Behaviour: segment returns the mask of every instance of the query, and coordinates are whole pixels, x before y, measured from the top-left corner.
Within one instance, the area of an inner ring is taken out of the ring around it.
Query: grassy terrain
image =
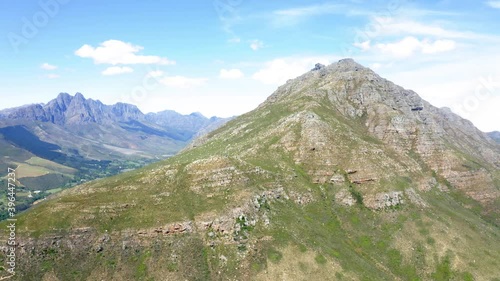
[[[61,192],[17,216],[17,234],[27,251],[19,252],[19,280],[185,280],[497,280],[500,275],[500,228],[490,221],[498,220],[498,213],[492,212],[485,216],[485,206],[448,182],[444,176],[430,168],[424,157],[415,150],[401,150],[369,134],[366,124],[368,117],[362,114],[350,116],[326,96],[319,82],[306,80],[278,90],[286,99],[273,96],[258,109],[233,120],[177,156],[133,171],[89,182]],[[483,167],[491,168],[483,158],[463,156],[467,172]],[[2,222],[3,240],[8,235]],[[395,204],[394,194],[402,197]],[[359,82],[351,86],[360,90]],[[439,183],[448,188],[444,192]]]
[[[18,212],[23,211],[31,207],[33,203],[60,191],[88,181],[117,174],[125,170],[131,170],[144,166],[147,160],[132,160],[116,161],[112,162],[108,161],[93,161],[85,162],[79,170],[37,157],[32,157],[21,163],[7,165],[12,168],[16,168],[16,183],[17,195],[16,200]],[[0,189],[0,220],[7,218],[7,189]],[[6,177],[1,177],[0,184],[7,187]],[[34,191],[39,191],[39,193],[34,193]],[[31,198],[29,196],[31,190]],[[7,171],[7,166],[5,172]]]

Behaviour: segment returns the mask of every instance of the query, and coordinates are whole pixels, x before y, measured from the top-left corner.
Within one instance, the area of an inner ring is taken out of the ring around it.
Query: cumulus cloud
[[[255,51],[259,50],[260,49],[264,46],[263,42],[259,40],[252,40],[250,44],[250,48]]]
[[[209,79],[205,78],[193,78],[182,76],[177,76],[179,75],[175,76],[166,76],[162,78],[159,80],[162,84],[170,87],[181,88],[188,88],[202,85],[203,84]]]
[[[235,79],[242,78],[244,75],[241,70],[237,69],[231,69],[227,70],[225,69],[221,69],[219,75],[220,78],[225,79]]]
[[[49,64],[50,63],[44,63],[39,67],[45,70],[53,70],[57,69],[57,66]]]
[[[117,40],[109,40],[102,43],[97,47],[86,44],[75,51],[75,55],[84,58],[92,58],[95,64],[109,64],[113,65],[124,64],[162,64],[164,65],[175,64],[175,62],[163,57],[147,55],[137,55],[139,51],[143,50],[142,46],[135,45]]]
[[[280,85],[284,83],[288,80],[296,77],[312,69],[316,63],[321,63],[327,65],[332,61],[332,58],[326,57],[306,57],[302,58],[279,58],[265,63],[264,67],[253,74],[252,78],[261,82],[265,84],[276,85]]]
[[[401,40],[393,43],[380,43],[375,45],[375,47],[382,52],[390,54],[395,57],[400,58],[404,58],[409,57],[417,53],[428,54],[432,54],[450,51],[454,50],[456,47],[455,41],[445,39],[432,41],[427,39],[421,40],[411,36],[408,36]],[[370,49],[372,47],[366,46]]]
[[[130,67],[124,67],[112,66],[114,67],[109,67],[103,71],[102,70],[102,75],[106,75],[106,76],[122,74],[127,73],[132,73],[133,71],[134,70]]]
[[[412,20],[392,17],[373,17],[367,31],[364,35],[369,38],[373,38],[381,36],[392,36],[411,35],[430,36],[440,38],[451,38],[474,39],[482,38],[482,35],[466,31],[460,31],[447,29],[436,23],[424,23]]]

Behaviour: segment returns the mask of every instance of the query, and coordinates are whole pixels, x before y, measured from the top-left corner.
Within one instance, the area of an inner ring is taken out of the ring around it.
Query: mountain
[[[188,140],[213,130],[219,127],[233,118],[223,118],[215,117],[207,118],[200,113],[195,112],[188,115],[183,115],[171,110],[167,110],[156,113],[150,113],[146,114],[145,119],[150,122],[151,122],[171,131],[181,131],[188,136]]]
[[[489,136],[498,143],[500,143],[500,132],[496,131],[491,132],[487,133],[488,135]]]
[[[17,216],[17,271],[19,280],[496,280],[500,274],[500,193],[500,146],[470,123],[446,109],[435,108],[412,91],[395,85],[349,58],[328,66],[316,65],[312,70],[280,87],[256,109],[232,120],[221,127],[198,139],[176,156],[140,169],[69,189]],[[10,235],[3,222],[3,240]]]
[[[199,114],[189,115],[175,114],[175,120],[169,120],[169,116],[159,113],[144,114],[134,105],[122,103],[107,106],[98,100],[86,99],[80,92],[72,96],[63,92],[46,104],[34,104],[0,111],[0,152],[3,157],[0,158],[0,175],[3,183],[8,167],[18,166],[18,179],[24,195],[17,198],[20,209],[28,208],[31,203],[63,188],[99,177],[109,176],[128,169],[138,168],[146,164],[174,155],[203,130],[211,126],[224,123],[227,119],[215,117],[207,118]],[[0,218],[4,218],[6,214],[5,204],[0,204]],[[4,189],[0,196],[6,195]]]

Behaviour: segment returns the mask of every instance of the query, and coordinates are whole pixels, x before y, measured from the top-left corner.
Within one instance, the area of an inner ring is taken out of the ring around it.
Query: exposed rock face
[[[318,63],[314,65],[316,66],[310,71],[316,71],[321,69],[325,67],[325,65]]]
[[[220,135],[229,138],[240,135],[245,135],[252,139],[256,145],[238,152],[243,156],[256,154],[266,139],[277,138],[276,148],[281,147],[290,153],[295,163],[305,165],[313,183],[320,184],[330,183],[341,184],[345,181],[344,174],[376,203],[368,205],[376,209],[386,204],[387,200],[378,198],[379,194],[386,194],[384,184],[397,181],[403,186],[410,186],[416,190],[428,191],[435,187],[446,192],[448,188],[443,180],[489,208],[494,206],[500,197],[498,173],[500,166],[499,147],[486,135],[473,126],[471,122],[462,118],[445,108],[439,109],[422,99],[413,91],[407,90],[384,79],[371,70],[350,59],[346,59],[328,66],[317,65],[308,73],[289,81],[269,97],[255,112],[253,118],[242,119],[230,130]],[[252,119],[271,117],[278,108],[289,108],[291,113],[278,119],[275,125],[265,132],[254,135],[251,126]],[[399,197],[390,195],[390,205],[399,204]],[[201,139],[192,146],[199,146],[209,140]],[[327,116],[317,114],[327,109],[331,114]],[[402,196],[403,188],[391,191]],[[239,147],[228,147],[228,152],[237,151]],[[413,181],[404,183],[403,177]],[[369,140],[365,136],[371,137],[374,141]]]
[[[330,101],[329,107],[347,120],[362,120],[369,134],[389,146],[400,155],[405,155],[409,152],[416,154],[401,166],[396,165],[391,168],[397,171],[423,171],[417,161],[422,161],[438,174],[444,177],[455,187],[463,191],[484,204],[493,204],[500,195],[498,184],[495,184],[491,172],[500,169],[500,158],[498,146],[468,121],[459,117],[447,109],[439,109],[424,101],[413,91],[404,89],[382,78],[369,69],[362,66],[350,59],[345,59],[326,67],[305,74],[279,88],[261,107],[270,104],[280,104],[291,99],[308,97],[307,104],[313,109],[318,102],[324,105]],[[301,121],[303,128],[302,143],[307,143],[304,148],[315,147],[315,152],[303,151],[296,155],[300,158],[314,153],[324,159],[342,159],[340,152],[346,150],[359,161],[359,172],[354,180],[375,178],[385,172],[365,162],[367,158],[377,158],[383,151],[365,144],[356,150],[349,149],[347,143],[342,147],[339,141],[328,141],[342,138],[339,133],[330,135],[324,120],[316,117],[314,112],[307,111]],[[311,172],[315,175],[320,174],[332,177],[334,171],[323,163],[323,167]],[[376,164],[387,170],[389,162],[381,159]],[[287,123],[298,117],[290,117],[281,122]],[[323,178],[318,178],[317,182],[325,182]]]
[[[374,198],[369,198],[370,200],[365,199],[364,204],[368,207],[374,209],[382,209],[386,208],[395,207],[404,203],[403,197],[403,193],[398,191],[392,191],[394,192],[383,193],[379,193],[374,196]]]
[[[218,130],[198,140],[180,154],[154,166],[102,181],[92,182],[64,192],[57,199],[38,206],[36,212],[24,212],[18,228],[28,233],[43,233],[41,240],[30,240],[34,248],[46,247],[45,238],[61,232],[60,225],[78,228],[109,229],[110,240],[101,233],[92,238],[84,250],[122,257],[130,247],[144,246],[146,251],[156,252],[166,242],[172,247],[193,245],[192,238],[198,241],[194,250],[183,252],[184,258],[201,251],[204,260],[188,264],[188,268],[207,268],[207,274],[197,279],[252,280],[255,267],[264,271],[271,262],[278,265],[281,258],[279,251],[285,245],[315,249],[316,263],[324,265],[326,258],[341,262],[344,268],[361,264],[357,271],[352,269],[353,280],[390,280],[417,279],[432,280],[436,262],[446,264],[448,250],[461,251],[451,268],[465,267],[489,281],[496,272],[486,272],[499,255],[492,250],[480,268],[463,261],[472,259],[477,242],[483,253],[498,240],[498,229],[485,221],[498,223],[499,177],[500,150],[498,145],[469,122],[446,110],[435,108],[412,91],[397,86],[348,58],[327,66],[319,66],[282,86],[254,111],[234,119]],[[33,268],[32,258],[40,266],[47,258],[39,253],[35,258],[26,253],[22,269]],[[475,240],[465,251],[463,241]],[[156,257],[172,256],[159,250]],[[405,241],[395,240],[405,235]]]

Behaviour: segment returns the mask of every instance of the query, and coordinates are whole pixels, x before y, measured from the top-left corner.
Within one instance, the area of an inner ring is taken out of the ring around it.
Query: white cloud
[[[85,58],[89,58],[93,59],[95,64],[109,64],[113,65],[122,64],[162,64],[166,65],[171,64],[175,64],[175,62],[163,57],[139,55],[137,53],[143,49],[144,47],[117,40],[109,40],[100,44],[100,47],[94,47],[87,44],[75,51],[75,55]]]
[[[321,4],[319,5],[314,5],[303,7],[293,8],[275,11],[274,14],[278,16],[295,17],[302,17],[320,15],[322,14],[341,13],[346,11],[342,9],[346,8],[344,5],[330,4]]]
[[[431,54],[445,52],[453,50],[456,48],[456,42],[452,40],[437,40],[432,43],[428,41],[426,41],[422,42],[422,53],[427,54]]]
[[[160,77],[164,75],[164,72],[160,70],[154,70],[156,71],[151,71],[146,75],[149,77]]]
[[[49,64],[50,63],[44,63],[39,67],[45,70],[53,70],[57,69],[57,66]]]
[[[132,73],[133,71],[134,70],[130,67],[124,67],[112,66],[114,67],[109,67],[103,71],[102,70],[102,75],[106,75],[106,76],[122,74],[127,73]]]
[[[225,69],[221,69],[219,75],[220,78],[225,79],[235,79],[242,78],[244,75],[241,70],[237,69],[231,69],[227,70]]]
[[[188,88],[202,85],[203,84],[209,79],[205,78],[191,78],[183,76],[167,76],[162,78],[158,81],[163,84],[170,87],[181,88]]]
[[[45,77],[49,79],[55,79],[60,77],[60,75],[51,73],[52,74],[47,74]]]
[[[496,9],[500,9],[500,1],[487,1],[486,4],[491,7]]]
[[[404,58],[409,57],[417,53],[428,54],[432,54],[450,51],[454,50],[456,47],[455,41],[443,39],[444,40],[436,40],[433,42],[427,39],[421,40],[411,36],[408,36],[403,39],[397,42],[391,43],[380,43],[375,45],[376,48],[384,53],[388,53],[395,57],[400,58]]]
[[[407,37],[396,43],[389,43],[385,44],[381,43],[377,44],[376,46],[380,51],[391,54],[396,57],[408,57],[414,54],[417,49],[420,48],[420,41],[414,37]]]
[[[347,8],[345,5],[339,4],[326,3],[324,4],[319,4],[307,6],[291,8],[287,9],[277,10],[270,14],[270,19],[273,26],[278,27],[287,27],[296,25],[312,17],[317,16],[332,14],[344,14]]]
[[[416,35],[433,36],[439,38],[452,38],[475,39],[485,37],[482,35],[471,32],[463,31],[448,30],[437,24],[426,24],[412,20],[389,17],[373,17],[369,26],[366,27],[366,31],[363,35],[369,38],[374,38],[380,36],[401,36]]]
[[[305,57],[303,58],[279,58],[265,63],[264,67],[256,72],[252,77],[253,78],[265,84],[280,85],[284,84],[288,79],[292,79],[312,69],[316,63],[321,63],[327,65],[334,59],[330,57]]]
[[[371,42],[372,41],[369,40],[365,41],[361,43],[354,43],[354,46],[357,47],[363,51],[366,51],[370,49],[371,47]]]
[[[263,42],[259,40],[253,40],[252,42],[251,40],[250,48],[255,51],[259,50],[260,49],[264,46]]]

